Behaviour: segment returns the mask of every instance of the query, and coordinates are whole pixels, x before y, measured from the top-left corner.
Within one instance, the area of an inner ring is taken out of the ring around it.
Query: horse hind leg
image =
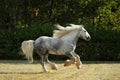
[[[56,64],[51,62],[51,61],[48,60],[47,62],[50,64],[52,70],[57,70],[58,69]]]
[[[44,71],[44,72],[48,72],[48,71],[45,65],[45,56],[43,55],[41,55],[41,64]]]
[[[50,54],[47,54],[45,58],[47,63],[50,65],[52,70],[57,70],[58,69],[56,64],[50,61],[49,62],[48,55]]]
[[[49,63],[49,65],[50,65],[52,70],[57,70],[57,65],[56,64],[51,62],[52,61],[49,61],[48,57],[48,53],[44,54],[46,55],[40,55],[41,57],[41,63],[42,67],[45,72],[49,72],[48,71],[45,65],[45,62]]]
[[[33,57],[28,57],[28,61],[29,63],[33,63]]]

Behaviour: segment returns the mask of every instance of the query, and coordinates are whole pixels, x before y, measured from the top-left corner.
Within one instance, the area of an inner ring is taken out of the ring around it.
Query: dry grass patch
[[[49,72],[47,73],[43,73],[41,65],[40,66],[39,61],[36,61],[32,64],[27,63],[27,61],[0,61],[0,80],[120,80],[120,63],[108,62],[100,63],[102,62],[83,62],[83,64],[82,68],[78,70],[75,65],[73,65],[66,67],[62,66],[64,65],[63,61],[61,62],[56,62],[56,63],[58,66],[58,70],[55,71],[50,69],[51,68],[47,65],[48,69],[49,67]]]

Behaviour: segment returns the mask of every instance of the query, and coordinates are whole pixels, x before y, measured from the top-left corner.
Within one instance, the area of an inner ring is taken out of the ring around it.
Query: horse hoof
[[[79,63],[75,62],[75,64],[78,70],[79,68],[80,70],[81,66]]]
[[[54,63],[51,67],[52,70],[57,70],[57,65],[55,64]]]
[[[51,67],[52,70],[57,70],[57,68],[55,67]]]
[[[64,66],[68,66],[71,65],[71,60],[66,60]]]
[[[81,67],[82,66],[77,66],[77,69],[80,69]]]

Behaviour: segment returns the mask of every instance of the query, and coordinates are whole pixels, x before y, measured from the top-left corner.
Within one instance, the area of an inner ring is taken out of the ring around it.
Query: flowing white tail
[[[32,63],[33,61],[33,56],[34,44],[33,45],[34,41],[35,40],[26,40],[28,41],[23,41],[21,45],[21,48],[23,52],[24,55],[25,53],[27,60],[28,58],[29,63]]]

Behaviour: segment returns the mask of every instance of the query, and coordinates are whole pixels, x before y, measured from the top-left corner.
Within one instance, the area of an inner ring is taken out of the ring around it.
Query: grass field
[[[56,63],[58,66],[58,70],[55,71],[50,69],[48,65],[47,66],[49,70],[49,72],[45,73],[42,71],[42,68],[40,64],[39,65],[39,61],[36,61],[32,64],[27,63],[27,61],[14,61],[16,60],[12,61],[10,60],[6,61],[8,60],[5,61],[1,60],[0,63],[0,80],[120,80],[120,63],[118,62],[84,62],[83,60],[83,63],[82,68],[78,70],[75,65],[73,65],[66,67],[62,66],[65,64],[63,64],[64,62],[63,61],[59,62],[56,62]]]

